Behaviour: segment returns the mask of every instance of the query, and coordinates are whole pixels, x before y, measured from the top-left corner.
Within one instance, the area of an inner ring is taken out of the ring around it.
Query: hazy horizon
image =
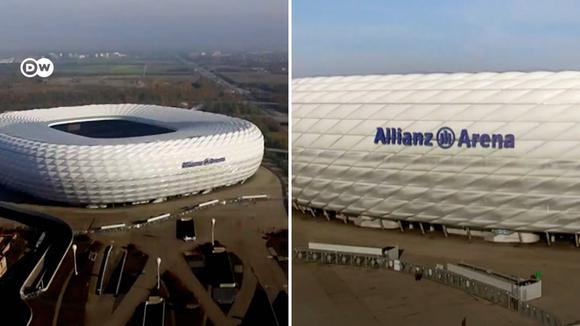
[[[143,0],[131,0],[127,1],[105,0],[86,2],[79,2],[71,0],[58,0],[47,2],[37,0],[27,1],[8,0],[0,2],[0,53],[55,51],[65,52],[74,51],[99,51],[108,49],[117,51],[210,50],[235,51],[286,51],[288,41],[287,0],[248,0],[243,2],[232,0],[223,0],[219,2],[207,0],[173,0],[165,1]]]

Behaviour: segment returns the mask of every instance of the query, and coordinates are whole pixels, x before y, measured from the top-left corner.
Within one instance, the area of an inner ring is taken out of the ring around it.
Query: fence
[[[204,209],[219,205],[224,205],[233,204],[241,202],[248,202],[270,200],[275,200],[278,198],[273,198],[266,195],[255,195],[251,196],[245,196],[220,200],[213,200],[209,202],[205,202],[203,206],[198,204],[182,208],[181,211],[174,213],[168,213],[145,219],[146,220],[131,221],[124,223],[108,225],[94,227],[87,229],[74,231],[75,235],[110,232],[125,231],[157,223],[161,223],[167,221],[172,220],[192,214],[197,210]]]
[[[416,275],[447,286],[459,289],[471,295],[479,297],[510,310],[517,312],[527,317],[535,320],[546,326],[562,326],[565,324],[555,316],[531,304],[521,301],[514,297],[508,292],[490,285],[454,273],[442,268],[427,267],[409,262],[400,261],[400,271]],[[394,260],[390,260],[382,256],[377,256],[345,253],[306,249],[295,249],[295,257],[299,260],[327,264],[348,265],[365,268],[384,269],[394,269],[396,264]]]

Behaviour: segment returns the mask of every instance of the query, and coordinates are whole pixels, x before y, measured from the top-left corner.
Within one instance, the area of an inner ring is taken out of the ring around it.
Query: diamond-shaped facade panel
[[[532,231],[580,233],[580,72],[547,72],[511,73],[446,74],[330,77],[305,78],[293,80],[293,200],[301,205],[347,214],[492,229],[496,228]]]

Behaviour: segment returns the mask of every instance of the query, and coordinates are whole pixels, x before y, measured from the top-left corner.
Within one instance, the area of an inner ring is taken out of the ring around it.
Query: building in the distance
[[[47,200],[79,205],[104,205],[118,203],[140,203],[165,200],[169,197],[206,192],[218,187],[227,186],[242,182],[253,175],[261,164],[264,146],[263,135],[255,125],[245,120],[205,112],[147,105],[122,104],[118,105],[94,105],[9,112],[0,115],[0,181],[11,188]]]
[[[293,80],[293,197],[296,207],[317,214],[340,218],[371,227],[396,227],[412,225],[417,228],[447,226],[466,229],[495,230],[495,235],[508,234],[512,231],[547,232],[580,234],[580,72],[540,72],[528,73],[511,72],[507,73],[485,73],[427,74],[309,78]]]

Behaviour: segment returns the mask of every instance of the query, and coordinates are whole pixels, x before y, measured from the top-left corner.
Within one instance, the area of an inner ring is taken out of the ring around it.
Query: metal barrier
[[[124,231],[149,225],[177,219],[194,213],[195,211],[212,207],[219,205],[224,205],[235,204],[241,202],[251,202],[273,200],[279,200],[279,198],[271,197],[264,195],[254,195],[252,196],[239,197],[219,200],[213,200],[211,204],[201,206],[197,204],[182,209],[181,211],[173,213],[168,213],[155,217],[137,221],[130,221],[126,223],[93,227],[89,229],[73,231],[75,235]]]
[[[428,267],[408,262],[400,261],[400,272],[412,274],[421,274],[423,278],[461,290],[467,293],[484,299],[507,309],[517,312],[546,326],[561,326],[565,325],[559,318],[531,304],[521,301],[514,297],[508,292],[490,285],[465,277],[442,268]],[[384,269],[394,269],[395,264],[395,260],[390,260],[385,257],[316,250],[298,248],[294,250],[296,259],[308,262],[313,262],[325,264],[348,265],[365,268]]]
[[[378,269],[379,268],[387,268],[388,264],[388,259],[385,257],[370,255],[335,252],[331,252],[319,250],[303,249],[301,250],[296,250],[296,254],[299,259],[309,262],[317,262],[327,264],[350,265],[361,267]]]

